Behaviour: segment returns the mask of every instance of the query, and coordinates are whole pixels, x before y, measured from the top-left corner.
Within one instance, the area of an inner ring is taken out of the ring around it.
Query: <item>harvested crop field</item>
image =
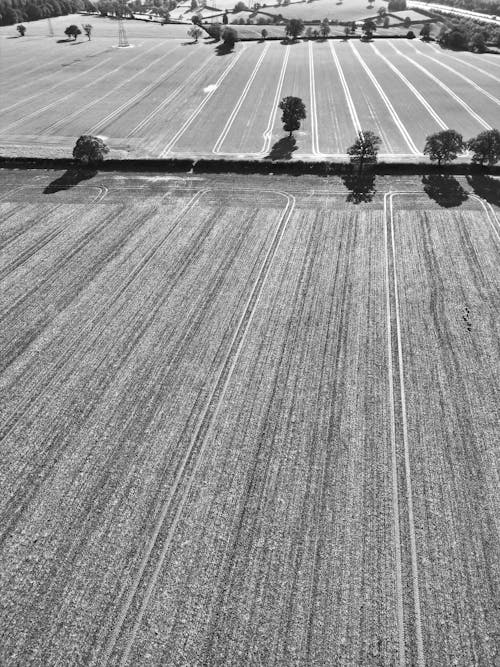
[[[459,131],[467,139],[498,124],[500,101],[500,62],[497,56],[442,51],[439,47],[418,41],[378,39],[370,43],[337,40],[303,42],[285,45],[278,42],[239,42],[230,54],[220,55],[210,39],[196,45],[170,36],[169,31],[183,26],[130,24],[129,31],[130,49],[116,49],[116,22],[96,22],[93,40],[62,44],[41,35],[16,39],[2,38],[0,152],[4,155],[69,156],[79,134],[103,135],[116,157],[151,157],[200,156],[221,157],[343,159],[359,129],[372,130],[382,138],[381,159],[410,161],[421,160],[426,136],[449,126]],[[277,103],[287,94],[302,97],[308,115],[296,135],[296,145],[292,151],[283,150],[283,130]]]
[[[401,180],[378,179],[368,201],[355,206],[341,179],[98,174],[71,187],[60,173],[3,171],[0,195],[2,455],[0,459],[0,663],[27,665],[429,665],[495,665],[500,575],[498,434],[500,425],[499,277],[500,237],[498,179],[476,176],[468,182],[446,177]]]

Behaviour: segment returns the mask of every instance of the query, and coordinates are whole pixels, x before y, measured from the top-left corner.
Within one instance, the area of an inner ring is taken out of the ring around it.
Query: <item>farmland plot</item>
[[[17,656],[24,663],[60,664],[75,658],[84,663],[98,655],[111,623],[128,592],[157,518],[154,510],[169,494],[186,446],[232,358],[236,335],[245,324],[245,308],[263,276],[260,272],[284,219],[288,198],[276,193],[262,198],[259,209],[238,202],[223,206],[203,192],[179,194],[162,203],[147,200],[125,208],[122,204],[68,205],[62,231],[62,210],[39,203],[40,227],[26,228],[26,214],[11,221],[9,255],[14,260],[17,246],[25,259],[21,264],[11,262],[1,284],[4,304],[1,350],[5,368],[1,378],[2,396],[2,590],[9,592],[2,598],[1,661]],[[15,212],[11,204],[4,204],[6,217]]]
[[[381,154],[385,159],[420,160],[427,134],[451,126],[468,138],[497,123],[500,104],[500,69],[493,56],[442,52],[434,46],[418,42],[377,40],[370,45],[355,41],[299,42],[289,46],[275,42],[238,43],[231,54],[218,55],[213,43],[183,44],[178,40],[157,38],[162,26],[150,26],[153,37],[137,39],[133,49],[116,49],[111,38],[105,37],[89,42],[78,42],[80,51],[35,37],[30,41],[2,39],[1,91],[0,150],[11,154],[68,155],[77,136],[83,133],[104,135],[117,156],[229,156],[266,157],[284,136],[277,106],[282,97],[295,94],[305,101],[307,116],[296,135],[295,157],[344,157],[359,128],[374,130],[382,139]],[[14,57],[16,47],[27,65],[22,77]],[[29,55],[35,48],[40,52],[30,60]]]
[[[395,196],[388,226],[388,241],[394,275],[393,328],[399,350],[394,349],[395,387],[397,411],[396,430],[400,445],[400,488],[413,508],[413,516],[402,522],[402,535],[408,540],[410,556],[402,565],[408,581],[413,581],[413,626],[422,639],[420,652],[417,643],[411,664],[494,665],[500,624],[496,604],[500,591],[499,497],[498,492],[498,435],[500,427],[500,367],[498,306],[500,290],[498,263],[500,248],[500,227],[492,212],[475,199],[459,211],[429,210],[429,201],[407,195]]]

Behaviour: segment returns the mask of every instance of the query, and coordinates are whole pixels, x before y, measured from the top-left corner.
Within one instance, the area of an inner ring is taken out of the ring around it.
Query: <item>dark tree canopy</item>
[[[285,29],[285,34],[293,39],[295,39],[304,32],[305,27],[304,22],[300,19],[290,19],[287,23]]]
[[[72,24],[66,28],[64,32],[68,37],[72,37],[76,40],[79,34],[80,35],[81,34],[81,30],[76,25]]]
[[[306,113],[305,106],[300,97],[288,96],[281,100],[279,107],[283,112],[281,119],[284,125],[284,130],[288,132],[290,137],[293,131],[300,129],[300,121],[306,118]]]
[[[500,131],[496,129],[493,129],[482,132],[474,138],[470,139],[467,143],[467,147],[473,154],[471,159],[473,163],[484,165],[495,165],[500,159]]]
[[[21,37],[25,35],[26,31],[26,27],[23,25],[21,24],[17,26],[17,30],[19,33]]]
[[[452,129],[448,129],[432,134],[427,137],[423,153],[429,156],[430,161],[437,161],[439,167],[442,162],[450,162],[458,157],[456,156],[463,151],[465,147],[462,135]]]
[[[361,172],[363,165],[369,163],[376,163],[378,151],[381,141],[381,139],[371,131],[359,131],[357,139],[351,147],[347,150],[347,154],[350,155],[350,160],[352,164],[357,164],[359,167],[359,172]]]
[[[73,150],[73,157],[79,162],[83,164],[95,165],[96,164],[103,161],[104,155],[108,153],[109,149],[105,143],[98,137],[87,135],[81,135],[77,141]]]

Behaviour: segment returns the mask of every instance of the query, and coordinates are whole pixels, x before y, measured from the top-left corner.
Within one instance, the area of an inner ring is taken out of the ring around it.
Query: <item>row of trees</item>
[[[444,26],[438,38],[438,42],[446,48],[458,50],[468,50],[476,52],[483,52],[487,50],[487,44],[491,44],[494,46],[500,46],[500,29],[496,26],[492,24],[487,24],[470,19],[453,19]]]
[[[10,25],[24,21],[31,21],[76,13],[83,10],[88,11],[94,11],[94,6],[87,0],[0,0],[0,25]]]

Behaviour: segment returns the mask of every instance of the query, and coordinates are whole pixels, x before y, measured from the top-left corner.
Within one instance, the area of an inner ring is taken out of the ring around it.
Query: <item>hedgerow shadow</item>
[[[292,135],[283,137],[274,144],[271,148],[270,154],[264,158],[267,160],[290,160],[292,157],[292,153],[297,150],[296,138]]]
[[[344,185],[349,192],[346,201],[350,203],[358,204],[371,202],[376,192],[375,186],[376,176],[375,172],[371,170],[366,170],[360,173],[358,169],[351,169],[340,177]]]
[[[52,194],[62,190],[66,190],[78,184],[83,180],[87,180],[94,177],[97,173],[97,170],[89,168],[72,168],[67,170],[64,174],[60,176],[49,184],[43,191],[44,194]]]
[[[468,194],[460,184],[453,176],[446,174],[431,174],[423,176],[422,181],[424,191],[430,198],[434,200],[442,207],[450,208],[459,206],[468,199]]]
[[[467,176],[467,180],[476,195],[493,205],[500,206],[500,181],[492,177],[485,174],[475,174]]]

